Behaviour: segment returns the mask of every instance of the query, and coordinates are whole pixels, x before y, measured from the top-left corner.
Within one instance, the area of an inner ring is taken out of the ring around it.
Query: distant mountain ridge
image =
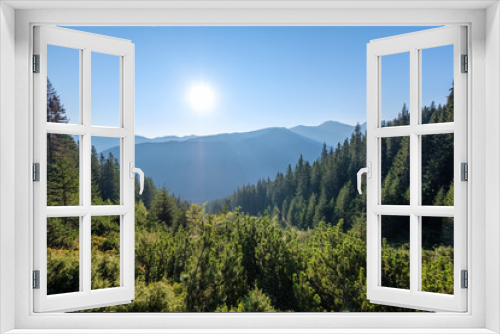
[[[347,138],[349,138],[355,127],[347,124],[335,121],[327,121],[317,126],[309,126],[301,125],[289,128],[288,129],[307,138],[317,141],[321,143],[326,143],[327,146],[336,146],[338,142],[342,142]],[[236,134],[243,136],[256,134],[269,128],[266,128],[249,132],[233,133],[224,133],[212,135],[202,136],[191,135],[179,137],[180,136],[166,136],[149,138],[139,135],[134,136],[136,145],[146,143],[159,143],[173,141],[184,141],[196,138],[204,138],[213,140],[217,140],[226,136]],[[96,147],[97,152],[100,152],[108,150],[116,146],[116,138],[100,137],[93,137],[92,145]],[[362,132],[366,131],[366,122],[361,125]]]
[[[279,172],[284,172],[289,164],[295,164],[301,154],[306,161],[311,162],[318,158],[324,142],[329,147],[343,141],[351,135],[356,127],[338,122],[329,121],[317,126],[297,126],[289,129],[276,127],[238,133],[226,133],[207,136],[199,136],[182,137],[170,136],[150,139],[136,135],[136,166],[140,167],[159,186],[165,185],[169,192],[178,195],[183,199],[198,203],[201,203],[230,195],[240,186],[256,183],[259,179],[272,178]],[[118,147],[105,149],[104,154],[111,152],[116,155],[120,152]]]
[[[136,145],[144,143],[156,143],[172,141],[181,141],[190,139],[196,136],[186,136],[182,137],[174,136],[168,136],[152,138],[148,138],[140,135],[135,135],[135,141]],[[97,152],[102,152],[115,147],[117,142],[116,138],[102,137],[92,137],[92,145],[96,147]]]
[[[329,146],[336,146],[340,142],[342,143],[345,139],[350,137],[355,127],[351,125],[346,124],[335,121],[327,121],[317,126],[307,126],[301,125],[290,128],[290,130],[303,136],[312,139],[321,143],[325,143]],[[363,127],[366,127],[365,123],[361,125],[363,133],[364,131]]]

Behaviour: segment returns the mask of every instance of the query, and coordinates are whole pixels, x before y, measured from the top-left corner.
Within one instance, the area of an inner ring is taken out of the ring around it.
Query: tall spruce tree
[[[47,204],[51,206],[55,205],[60,206],[79,205],[79,151],[78,144],[73,137],[69,135],[48,133],[47,136]],[[47,79],[47,122],[67,123],[68,119],[66,114],[66,110],[62,104],[59,96],[49,80]]]

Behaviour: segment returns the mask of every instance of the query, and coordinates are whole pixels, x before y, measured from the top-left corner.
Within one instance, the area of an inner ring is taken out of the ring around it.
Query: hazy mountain
[[[278,171],[284,172],[288,164],[296,162],[301,153],[306,160],[313,160],[320,155],[322,144],[316,141],[304,137],[284,128],[271,128],[245,133],[222,134],[213,136],[199,137],[183,141],[169,141],[161,143],[145,143],[136,145],[136,165],[140,168],[160,186],[165,185],[170,192],[180,196],[185,199],[200,203],[229,195],[240,185],[251,184],[262,178],[274,177]],[[118,153],[117,148],[112,148],[113,155]]]
[[[301,135],[319,142],[321,143],[325,143],[329,146],[336,147],[338,142],[343,143],[345,139],[350,137],[355,127],[351,125],[346,124],[335,121],[328,121],[316,126],[307,126],[301,125],[294,127],[290,128],[290,130]],[[363,133],[366,128],[366,123],[363,123],[362,128]]]
[[[295,164],[301,153],[305,160],[312,162],[319,157],[323,143],[336,147],[338,142],[342,142],[352,134],[354,126],[332,121],[328,121],[318,126],[297,126],[290,129],[282,128],[271,128],[241,133],[229,133],[198,137],[194,136],[186,137],[169,136],[151,139],[136,135],[136,166],[140,167],[159,186],[165,185],[170,192],[180,196],[184,199],[199,203],[227,196],[240,186],[253,183],[263,178],[274,178],[277,172],[284,172],[289,164]],[[118,155],[118,147],[108,148],[108,150]],[[103,138],[100,148],[111,143],[104,141],[109,138]]]
[[[194,138],[196,136],[186,136],[182,137],[174,136],[168,136],[152,138],[148,138],[143,136],[135,135],[135,141],[136,145],[143,143],[156,143],[172,141],[181,141]],[[110,149],[117,146],[118,140],[117,138],[101,137],[92,137],[92,146],[95,146],[97,151],[100,152]]]

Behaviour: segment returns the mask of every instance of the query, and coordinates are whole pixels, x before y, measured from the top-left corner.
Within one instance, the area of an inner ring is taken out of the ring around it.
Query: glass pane
[[[408,51],[404,53],[382,56],[381,61],[381,126],[401,126],[410,124],[409,112],[410,86],[410,55]]]
[[[79,231],[80,217],[67,217],[65,218],[47,218],[47,293],[48,295],[80,291],[79,272],[80,272],[79,249]]]
[[[454,282],[454,222],[453,218],[433,217],[422,217],[422,291],[450,294],[453,294]]]
[[[92,289],[100,289],[120,286],[120,216],[95,216],[91,218],[92,244]]]
[[[381,286],[388,287],[406,289],[410,289],[410,217],[406,216],[381,216],[382,249],[381,266]]]
[[[119,56],[110,55],[94,52],[92,52],[91,59],[91,124],[97,126],[120,127],[120,88],[121,90],[120,60]]]
[[[422,205],[453,206],[454,200],[454,187],[453,183],[454,179],[454,134],[439,134],[437,135],[424,135],[421,140],[422,146]]]
[[[80,120],[80,50],[57,46],[47,45],[47,122],[79,124]]]
[[[454,56],[453,45],[439,47],[421,50],[422,80],[421,96],[422,116],[422,124],[449,122],[453,122],[454,118],[453,101],[454,61]]]
[[[383,205],[409,205],[410,179],[410,138],[407,136],[403,137],[381,138],[381,167],[382,187],[381,192]]]
[[[91,156],[92,197],[91,204],[94,205],[120,205],[120,148],[121,138],[95,137],[94,135],[91,139],[92,150]],[[100,146],[104,143],[110,148],[103,151],[97,151]]]
[[[75,206],[80,205],[80,198],[79,183],[80,177],[79,162],[80,158],[79,149],[79,136],[66,135],[62,134],[47,134],[47,206]]]

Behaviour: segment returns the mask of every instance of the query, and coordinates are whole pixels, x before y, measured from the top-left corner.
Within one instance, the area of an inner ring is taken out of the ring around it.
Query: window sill
[[[131,329],[127,330],[119,329],[109,329],[105,330],[95,329],[84,330],[76,329],[56,329],[52,330],[48,329],[39,330],[35,329],[19,329],[6,332],[4,334],[234,334],[305,334],[369,334],[373,333],[396,334],[472,334],[487,334],[496,332],[485,329],[478,328],[476,329],[204,329]]]

